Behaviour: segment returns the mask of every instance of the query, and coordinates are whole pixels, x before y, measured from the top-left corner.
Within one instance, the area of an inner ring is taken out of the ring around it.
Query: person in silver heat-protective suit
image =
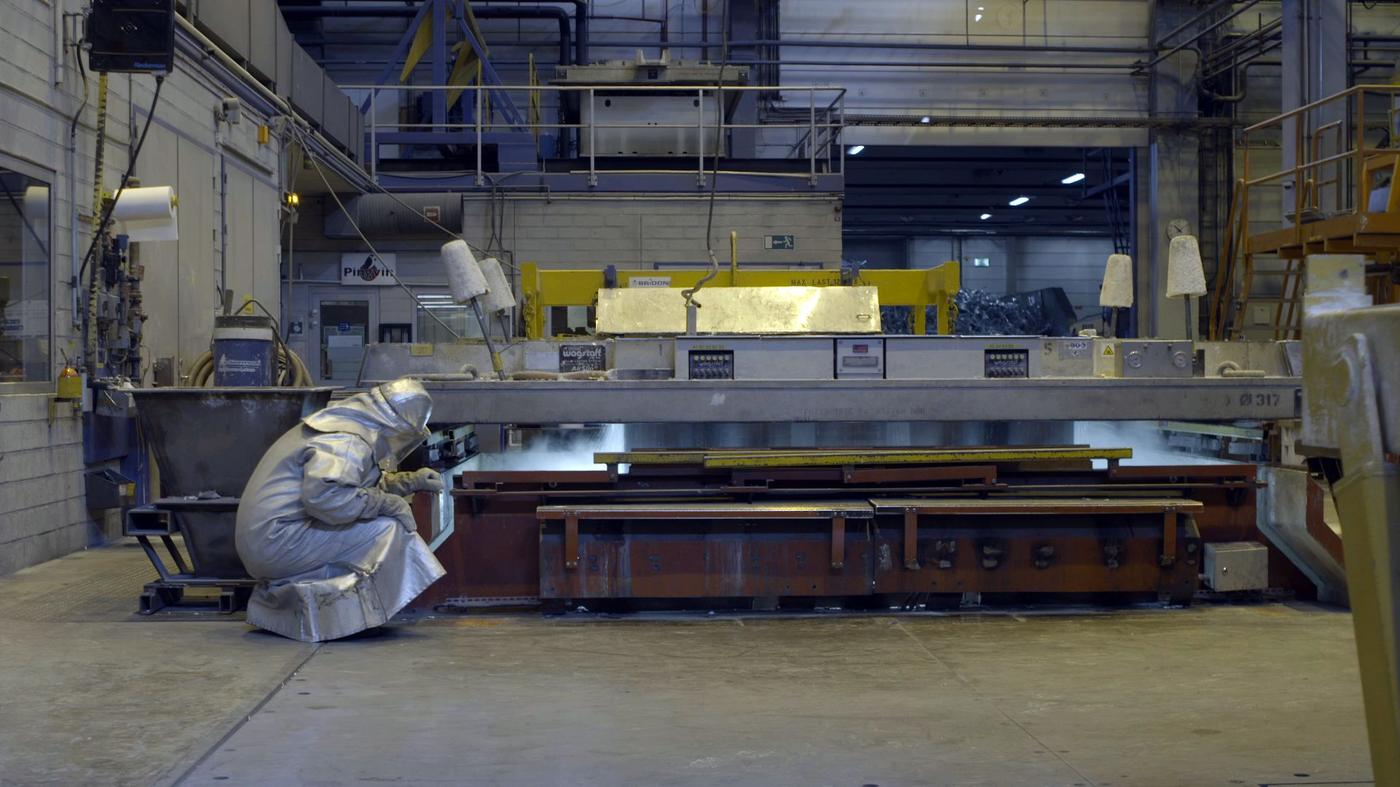
[[[443,479],[429,468],[407,473],[392,470],[426,438],[432,399],[416,380],[397,380],[343,400],[303,419],[274,443],[249,477],[237,515],[236,548],[251,576],[259,580],[248,604],[247,620],[253,625],[290,638],[311,642],[341,638],[383,624],[446,572],[419,536],[408,502],[401,496],[420,490],[441,491]]]

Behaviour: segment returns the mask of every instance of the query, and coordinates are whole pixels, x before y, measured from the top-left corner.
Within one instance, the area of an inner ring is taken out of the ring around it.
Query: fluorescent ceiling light
[[[979,22],[983,19],[983,14],[981,13],[977,13],[974,17],[974,22]]]
[[[1027,196],[1018,196],[1010,201],[1008,204],[1013,207],[1024,205],[1026,203],[1031,199]]]
[[[922,117],[920,122],[923,124],[928,124],[932,121],[931,120],[930,116],[926,116]]]
[[[847,148],[847,155],[852,155],[852,156],[860,154],[866,147],[863,145],[855,145]]]
[[[980,220],[984,221],[990,219],[992,214],[988,213],[982,213],[980,216]]]
[[[1062,184],[1069,185],[1080,182],[1086,178],[1085,173],[1079,172],[1066,177],[1061,180]]]

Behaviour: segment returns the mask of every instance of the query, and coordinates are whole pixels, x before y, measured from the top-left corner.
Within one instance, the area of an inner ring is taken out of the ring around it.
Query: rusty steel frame
[[[1162,567],[1170,567],[1177,559],[1178,515],[1200,513],[1204,507],[1200,502],[1180,499],[1137,499],[1133,498],[1095,499],[1028,498],[1005,497],[995,499],[981,498],[962,500],[871,499],[871,504],[878,513],[892,510],[904,513],[905,540],[904,550],[906,566],[912,549],[910,515],[914,516],[915,524],[918,517],[1035,515],[1041,517],[1127,515],[1161,515],[1162,546],[1159,562]]]
[[[708,469],[699,463],[688,466],[638,466],[616,476],[604,470],[464,472],[455,490],[456,531],[437,552],[449,574],[424,594],[427,605],[515,604],[568,599],[671,599],[683,606],[700,597],[818,597],[845,599],[890,593],[1128,593],[1184,601],[1195,591],[1196,554],[1186,550],[1202,541],[1266,540],[1255,527],[1256,467],[1249,465],[1090,468],[1001,465]],[[1005,563],[993,572],[971,564],[939,569],[934,544],[956,540],[968,552],[985,538],[1001,539],[1006,547]],[[960,512],[931,517],[903,511],[873,512],[866,500],[916,496],[929,508]],[[1306,592],[1306,582],[1277,550],[1270,550],[1270,585]],[[1026,515],[1026,498],[1046,499],[1060,514]],[[990,501],[1012,512],[980,517],[960,511]],[[1048,568],[1035,568],[1033,550],[1044,547],[1058,556]],[[1082,497],[1111,498],[1118,508],[1091,508]],[[1121,565],[1110,570],[1101,557],[1106,548],[1121,554]]]

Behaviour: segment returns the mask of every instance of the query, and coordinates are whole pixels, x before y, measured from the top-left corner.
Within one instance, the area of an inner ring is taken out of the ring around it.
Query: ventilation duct
[[[462,195],[444,192],[417,194],[397,194],[392,197],[385,194],[371,194],[361,195],[345,200],[345,207],[365,234],[371,238],[442,237],[442,231],[431,222],[458,232],[462,229],[463,211]],[[324,233],[328,239],[355,239],[359,237],[351,223],[340,210],[332,210],[326,213]]]

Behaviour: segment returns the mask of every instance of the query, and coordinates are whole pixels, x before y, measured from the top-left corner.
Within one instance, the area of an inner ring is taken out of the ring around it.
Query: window
[[[443,327],[443,322],[462,338],[479,338],[482,334],[471,306],[457,305],[448,292],[419,291],[418,296],[423,308],[413,307],[416,314],[416,334],[420,343],[452,343],[457,339]]]
[[[47,381],[51,379],[50,261],[52,242],[50,223],[51,196],[48,183],[0,166],[0,233],[0,383]]]

